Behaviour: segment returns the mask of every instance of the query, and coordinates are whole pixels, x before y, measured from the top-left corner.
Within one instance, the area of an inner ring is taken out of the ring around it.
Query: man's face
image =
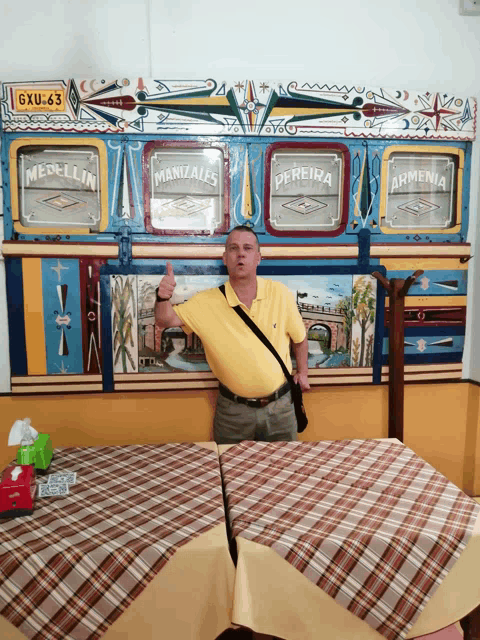
[[[236,278],[246,278],[256,274],[256,270],[261,258],[255,235],[247,231],[233,231],[228,237],[223,258],[224,263],[230,276]]]

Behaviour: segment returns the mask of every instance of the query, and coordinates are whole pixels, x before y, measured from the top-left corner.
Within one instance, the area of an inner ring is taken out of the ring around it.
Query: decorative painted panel
[[[405,301],[404,317],[405,335],[405,363],[410,364],[462,363],[466,327],[467,281],[467,269],[440,270],[428,269],[428,261],[424,268],[424,272],[411,287]],[[388,301],[385,311],[385,331],[383,345],[383,363],[388,364],[389,309]],[[405,278],[411,275],[411,271],[401,270],[390,270],[388,274],[390,278]]]
[[[330,85],[316,81],[308,83],[240,80],[227,82],[213,79],[175,81],[138,78],[111,81],[84,79],[72,79],[48,82],[7,82],[2,85],[1,104],[4,131],[45,131],[95,133],[189,135],[268,136],[347,137],[458,140],[472,140],[475,136],[476,102],[474,98],[459,97],[443,93],[410,91],[395,89]]]
[[[43,188],[49,195],[34,197],[35,207],[42,207],[43,218],[30,219],[26,228],[20,219],[19,182],[17,156],[31,139],[9,134],[4,154],[10,157],[10,183],[5,190],[5,231],[7,240],[52,240],[64,242],[117,242],[127,229],[132,243],[156,243],[155,235],[162,235],[166,241],[181,242],[184,236],[190,236],[189,242],[204,242],[203,236],[210,236],[212,243],[223,243],[225,235],[234,224],[249,224],[262,236],[262,244],[288,243],[295,244],[303,237],[306,245],[322,238],[325,243],[357,243],[358,232],[365,230],[389,243],[464,242],[468,225],[471,148],[465,143],[415,145],[365,141],[275,141],[271,138],[243,142],[238,139],[209,138],[208,142],[191,139],[154,140],[122,138],[76,138],[75,142],[98,145],[101,164],[101,225],[96,232],[94,219],[90,229],[79,218],[89,210],[78,202],[82,195],[56,188],[66,166],[67,176],[80,177],[78,165],[52,163],[36,163],[24,172],[29,188],[41,178]],[[218,149],[223,155],[223,180],[213,185],[219,178],[197,164],[177,164],[152,166],[172,153],[197,154],[196,150]],[[430,157],[438,164],[443,156],[447,157],[448,191],[440,174],[427,168],[402,169],[405,163],[423,161]],[[71,138],[57,137],[51,147],[75,148]],[[298,165],[297,155],[304,159],[298,166],[274,167],[287,158]],[[330,171],[321,164],[327,161],[334,164]],[[392,174],[394,164],[399,166],[398,176]]]
[[[78,260],[66,259],[43,259],[42,264],[43,304],[47,368],[46,374],[83,373],[82,334],[82,327],[79,284],[79,265]]]
[[[90,374],[102,372],[101,315],[100,310],[101,305],[100,286],[100,267],[107,262],[101,259],[84,259],[79,261],[80,291],[82,310],[83,362],[83,371]]]
[[[207,286],[215,286],[226,278],[221,261],[226,234],[237,224],[247,224],[258,234],[262,250],[261,274],[282,280],[293,290],[308,333],[311,385],[377,383],[386,378],[390,311],[370,274],[384,267],[386,277],[408,278],[418,267],[426,272],[412,285],[405,306],[406,379],[460,379],[467,304],[468,233],[472,144],[476,131],[476,100],[446,94],[292,82],[164,81],[138,78],[109,82],[79,79],[50,82],[6,83],[0,86],[2,182],[12,387],[14,393],[144,389],[209,388],[216,386],[197,337],[154,326],[154,291],[167,258],[178,262],[177,301]]]

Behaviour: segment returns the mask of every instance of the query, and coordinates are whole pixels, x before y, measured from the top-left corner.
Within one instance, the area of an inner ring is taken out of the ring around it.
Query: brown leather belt
[[[260,398],[249,398],[240,396],[233,393],[226,387],[220,383],[219,386],[219,390],[220,394],[234,402],[244,404],[253,408],[261,408],[278,399],[287,393],[290,389],[290,383],[287,381],[273,393],[268,396]]]

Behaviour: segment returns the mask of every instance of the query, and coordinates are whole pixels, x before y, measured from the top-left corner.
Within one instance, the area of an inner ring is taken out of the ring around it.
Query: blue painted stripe
[[[454,353],[426,353],[419,355],[413,355],[405,354],[404,359],[405,365],[426,364],[439,364],[458,363],[462,362],[463,354],[462,352],[456,352]],[[388,365],[388,355],[383,355],[383,365]]]
[[[263,260],[257,271],[258,275],[267,277],[271,275],[300,275],[304,276],[315,275],[340,275],[367,274],[377,271],[386,274],[384,267],[371,264],[367,270],[362,268],[352,261],[336,261],[334,266],[327,260],[322,264],[317,260],[302,260],[300,265],[293,265],[287,260],[269,261]],[[228,275],[225,266],[218,261],[171,260],[176,274],[183,275]],[[159,261],[155,264],[135,260],[130,266],[122,267],[115,263],[111,262],[104,267],[104,274],[115,275],[164,275],[166,260]]]
[[[464,344],[464,336],[452,336],[452,342],[450,346],[435,345],[431,343],[437,342],[446,338],[443,334],[439,336],[431,336],[427,338],[422,336],[409,340],[407,336],[405,339],[406,342],[411,341],[415,346],[404,345],[404,354],[438,353],[463,352]],[[387,337],[383,339],[383,353],[388,355],[389,347]],[[419,348],[424,348],[424,351],[420,351]],[[420,340],[420,346],[418,343]]]
[[[457,325],[451,326],[445,325],[447,326],[427,326],[405,327],[404,332],[405,337],[419,338],[426,337],[430,340],[430,337],[435,336],[445,337],[452,336],[464,336],[466,327],[463,325]],[[385,338],[389,336],[389,330],[386,326],[383,334]]]
[[[377,300],[376,307],[375,330],[373,361],[373,383],[378,385],[381,381],[382,351],[382,341],[384,324],[385,308],[385,302],[386,292],[383,286],[377,281]],[[378,267],[376,270],[386,277],[386,271],[384,267]]]
[[[407,296],[444,296],[467,295],[467,270],[434,270],[426,271],[416,281],[410,288]],[[388,279],[395,278],[405,279],[412,275],[412,271],[406,271],[388,271]],[[458,281],[458,288],[451,288],[453,285],[445,286],[441,286],[441,283],[448,283],[452,281]]]
[[[9,341],[10,355],[10,364],[12,376],[28,376],[25,330],[23,287],[22,258],[5,258],[6,283],[8,304]]]
[[[358,234],[358,244],[359,250],[358,259],[358,263],[361,268],[365,270],[369,269],[370,254],[371,232],[367,229],[361,229]]]
[[[48,374],[73,373],[83,373],[82,328],[81,310],[80,301],[79,261],[75,259],[42,259],[42,277],[45,336]],[[65,309],[61,307],[57,286],[67,285]],[[59,354],[63,331],[68,353]]]

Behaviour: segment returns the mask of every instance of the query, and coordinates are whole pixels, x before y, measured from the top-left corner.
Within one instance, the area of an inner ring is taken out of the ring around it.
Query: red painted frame
[[[209,230],[201,231],[197,230],[193,231],[183,230],[155,229],[151,223],[150,198],[150,184],[149,157],[153,149],[170,147],[179,149],[192,148],[215,148],[222,151],[224,160],[224,175],[223,192],[224,196],[223,207],[224,220],[222,225],[212,235],[218,235],[226,233],[229,229],[230,217],[229,213],[230,209],[230,198],[229,149],[227,144],[222,142],[209,143],[209,142],[177,140],[155,140],[146,143],[142,155],[142,170],[144,205],[144,217],[145,227],[148,232],[154,235],[195,236],[210,236],[211,234]]]
[[[331,237],[338,236],[345,232],[348,221],[350,178],[350,151],[346,144],[325,142],[313,142],[289,141],[283,142],[279,141],[268,146],[265,156],[264,215],[265,228],[272,236],[305,237]],[[280,149],[303,149],[308,150],[315,149],[339,151],[343,157],[343,187],[341,190],[341,215],[340,224],[337,229],[330,231],[296,231],[288,230],[282,231],[274,228],[270,222],[271,168],[272,153]]]

